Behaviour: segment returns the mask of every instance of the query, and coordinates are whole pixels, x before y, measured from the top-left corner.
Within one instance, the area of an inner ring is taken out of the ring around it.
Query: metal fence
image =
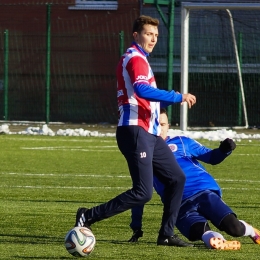
[[[167,89],[167,44],[168,32],[156,7],[152,5],[141,6],[130,1],[126,1],[115,11],[92,12],[69,10],[70,4],[27,4],[0,5],[0,48],[2,52],[0,58],[0,119],[18,121],[39,121],[83,123],[92,123],[107,122],[113,124],[117,123],[117,113],[115,69],[121,53],[132,41],[131,31],[132,21],[141,13],[157,17],[161,20],[159,30],[160,34],[159,41],[149,59],[157,80],[158,88]],[[243,119],[241,115],[241,104],[239,100],[239,83],[235,65],[235,59],[229,21],[225,12],[211,11],[199,11],[191,14],[190,35],[190,45],[189,86],[190,92],[197,96],[197,103],[189,113],[189,126],[231,126],[243,124]],[[259,12],[247,12],[237,11],[233,13],[237,38],[239,46],[242,73],[246,97],[249,125],[258,125],[260,121],[259,90],[260,39],[259,26],[260,28]],[[180,6],[176,4],[174,14],[174,64],[172,69],[173,77],[173,89],[180,90],[180,55],[181,51],[180,38]],[[172,108],[171,123],[179,124],[180,107],[175,104]],[[167,7],[162,7],[162,11],[167,18]]]

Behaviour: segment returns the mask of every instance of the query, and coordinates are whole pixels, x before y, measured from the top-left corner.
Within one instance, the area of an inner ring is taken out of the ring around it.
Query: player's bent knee
[[[137,194],[136,199],[138,202],[138,204],[144,204],[151,200],[152,196],[152,193],[143,193],[141,194]]]
[[[142,204],[146,203],[151,200],[152,197],[151,196],[148,196],[141,198],[140,201]]]

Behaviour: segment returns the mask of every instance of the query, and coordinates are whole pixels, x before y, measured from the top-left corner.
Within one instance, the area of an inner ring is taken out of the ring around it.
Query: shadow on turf
[[[33,202],[52,203],[56,202],[54,203],[72,203],[74,205],[76,204],[85,205],[86,203],[86,200],[82,201],[76,200],[75,201],[71,200],[54,200],[48,199],[50,200],[44,199],[17,199],[17,201],[28,202]],[[101,201],[88,201],[87,203],[91,203],[95,205],[97,204],[101,204],[105,202]],[[158,205],[160,205],[159,203]]]
[[[72,258],[71,256],[65,257],[56,257],[58,256],[52,257],[40,256],[36,257],[36,256],[31,257],[21,256],[13,256],[14,259],[43,259],[41,260],[48,259],[72,259]]]
[[[51,203],[55,202],[56,203],[72,203],[75,207],[75,204],[79,204],[78,208],[79,207],[86,204],[87,203],[95,205],[102,204],[105,202],[103,201],[87,201],[86,203],[86,200],[81,201],[77,200],[73,201],[74,200],[58,200],[36,199],[16,199],[17,201],[30,202],[36,202]],[[160,206],[163,204],[159,202],[160,203],[147,203],[146,205],[147,207],[152,206]]]
[[[57,243],[59,244],[64,242],[64,240],[65,239],[61,238],[46,236],[27,235],[15,234],[1,234],[0,232],[0,237],[4,237],[8,238],[9,236],[10,240],[6,239],[0,243],[9,243],[28,244],[50,244]],[[35,240],[37,241],[33,241],[29,240],[30,239]],[[27,238],[28,240],[23,240]],[[15,238],[15,240],[11,239],[14,238]]]
[[[133,246],[143,244],[156,245],[156,241],[152,242],[147,241],[143,241],[139,240],[138,242],[130,242],[126,241],[112,240],[111,243],[114,244],[120,244],[129,245]],[[193,248],[200,249],[204,249],[208,250],[203,243],[194,243],[194,247]],[[106,240],[99,240],[97,241],[108,242],[107,240]],[[193,247],[189,247],[191,248]]]

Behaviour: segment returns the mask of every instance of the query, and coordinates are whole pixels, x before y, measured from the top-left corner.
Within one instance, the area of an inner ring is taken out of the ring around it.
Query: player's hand
[[[182,94],[182,104],[183,102],[187,102],[187,103],[190,109],[196,102],[196,97],[193,95],[189,93],[187,94]]]
[[[143,231],[140,229],[134,231],[132,237],[127,241],[130,242],[138,242],[138,239],[143,236]]]
[[[226,138],[225,140],[220,142],[220,144],[219,148],[222,153],[228,153],[235,149],[236,148],[236,144],[235,143],[232,139]]]

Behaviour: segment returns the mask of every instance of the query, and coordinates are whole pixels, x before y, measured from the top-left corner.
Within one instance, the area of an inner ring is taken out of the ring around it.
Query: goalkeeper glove
[[[228,153],[235,149],[236,148],[236,144],[235,143],[232,139],[226,138],[225,140],[220,142],[219,148],[222,153]]]
[[[132,236],[128,241],[129,242],[138,242],[138,239],[143,236],[143,231],[140,229],[133,231],[133,235]]]

